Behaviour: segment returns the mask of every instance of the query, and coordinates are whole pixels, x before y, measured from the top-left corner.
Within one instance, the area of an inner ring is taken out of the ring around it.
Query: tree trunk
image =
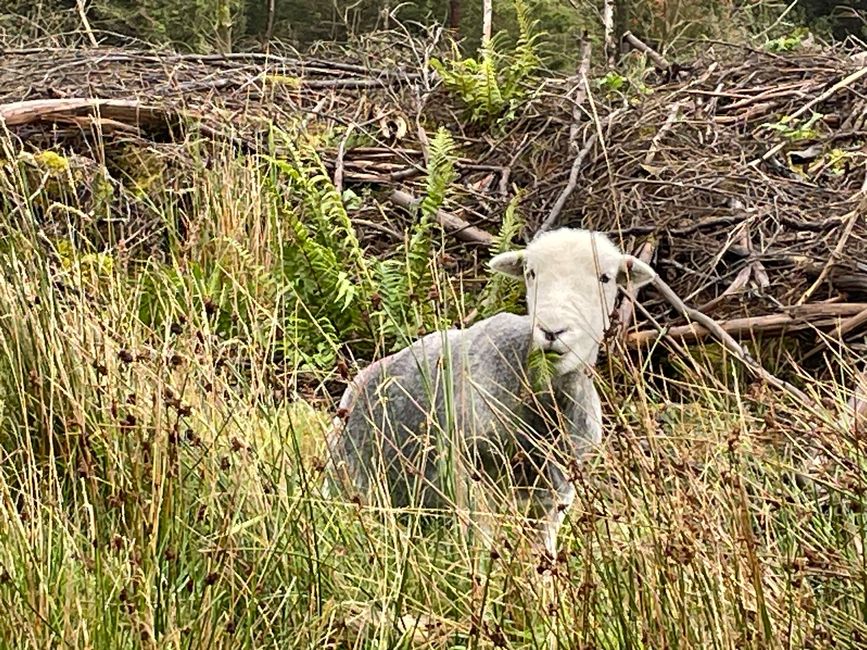
[[[456,36],[460,37],[461,2],[461,0],[449,0],[448,19],[447,24],[449,29],[453,30]]]
[[[623,36],[626,32],[631,31],[630,11],[629,0],[616,0],[614,13],[615,21],[615,35],[618,47],[618,53],[621,55],[625,53],[626,47],[623,41]]]
[[[615,0],[604,0],[602,17],[603,21],[604,35],[604,48],[606,60],[609,66],[613,66],[615,58],[616,46],[614,32]]]
[[[483,23],[482,46],[487,47],[490,43],[492,31],[492,0],[483,0]]]
[[[267,0],[267,20],[265,36],[265,47],[270,50],[270,43],[273,37],[273,33],[276,9],[276,0]]]

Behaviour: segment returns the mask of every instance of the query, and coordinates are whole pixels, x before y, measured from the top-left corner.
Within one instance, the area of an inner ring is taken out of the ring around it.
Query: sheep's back
[[[404,506],[420,503],[426,507],[437,507],[443,504],[445,488],[441,469],[450,451],[467,451],[468,444],[487,457],[486,448],[498,445],[502,436],[515,429],[515,422],[522,418],[522,403],[526,397],[525,363],[531,340],[530,317],[504,313],[492,317],[463,330],[449,330],[428,334],[410,346],[380,361],[372,372],[361,373],[340,403],[351,404],[345,424],[331,448],[337,463],[343,463],[359,488],[367,490],[373,477],[386,478],[394,506]]]

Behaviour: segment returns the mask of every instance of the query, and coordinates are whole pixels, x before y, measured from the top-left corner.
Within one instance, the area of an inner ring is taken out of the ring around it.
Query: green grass
[[[867,635],[862,442],[835,423],[835,406],[813,410],[753,386],[714,349],[698,350],[677,376],[646,382],[632,365],[599,368],[607,422],[606,443],[577,482],[578,498],[561,534],[562,554],[551,564],[514,541],[519,522],[508,522],[492,555],[474,546],[451,520],[422,534],[418,516],[323,496],[324,438],[332,415],[319,387],[336,372],[312,361],[338,357],[337,350],[307,346],[314,306],[290,300],[281,255],[288,210],[304,211],[305,202],[279,203],[267,192],[275,170],[256,161],[223,155],[192,173],[185,203],[167,191],[150,196],[148,209],[166,224],[159,256],[115,243],[91,251],[67,237],[78,214],[61,206],[73,199],[57,189],[55,216],[68,230],[59,234],[43,226],[47,208],[26,178],[10,172],[0,176],[0,522],[0,646],[12,648],[445,648],[547,648],[553,634],[565,648],[783,648],[861,647]],[[807,391],[841,404],[850,378],[842,369],[836,381],[803,378]],[[832,464],[803,469],[804,438],[822,448]],[[800,488],[794,479],[796,468],[810,473],[816,483]],[[180,216],[188,222],[186,238],[172,231]],[[442,290],[443,304],[464,299]],[[17,153],[7,141],[4,158],[11,161]]]

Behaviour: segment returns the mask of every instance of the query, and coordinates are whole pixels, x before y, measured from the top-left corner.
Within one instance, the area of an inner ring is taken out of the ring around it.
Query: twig
[[[778,378],[763,368],[731,335],[721,324],[697,310],[688,307],[662,279],[657,275],[651,283],[662,296],[683,315],[694,323],[682,328],[672,328],[668,330],[662,330],[664,335],[684,339],[693,332],[697,334],[703,328],[721,343],[723,347],[733,354],[748,368],[756,375],[771,385],[788,393],[804,404],[809,404],[813,401],[804,393],[794,386]],[[643,332],[639,332],[628,337],[628,343],[635,344],[642,340],[646,341],[650,338]],[[677,329],[683,329],[683,333],[673,334]]]
[[[659,144],[668,131],[670,131],[674,124],[681,106],[681,102],[677,101],[671,106],[669,113],[663,125],[652,139],[649,147],[644,159],[643,164],[647,166],[651,165],[657,153]]]
[[[669,70],[671,66],[669,62],[664,57],[634,35],[630,30],[624,33],[623,38],[633,47],[649,57],[660,70]]]
[[[470,224],[456,216],[443,210],[438,210],[436,217],[442,227],[461,241],[489,246],[493,244],[493,235]],[[410,210],[417,206],[419,202],[415,197],[401,190],[394,190],[389,198],[392,202],[406,209]]]
[[[852,233],[854,227],[859,217],[863,217],[864,210],[867,205],[867,199],[862,198],[857,206],[844,217],[846,224],[843,232],[819,275],[809,288],[802,295],[797,304],[804,304],[825,280],[831,268],[837,261],[842,254],[845,247]],[[863,187],[858,193],[862,195],[867,188]],[[867,185],[867,176],[865,176],[865,185]]]
[[[354,125],[350,124],[347,128],[339,144],[335,162],[334,181],[335,188],[338,194],[342,194],[343,188],[344,164],[344,160],[346,144],[354,129]]]
[[[850,332],[867,323],[867,307],[860,312],[840,322],[835,331],[828,339],[823,339],[814,347],[805,354],[801,359],[802,362],[812,357],[826,347],[829,340],[837,340],[842,341],[845,336]]]
[[[570,149],[577,150],[577,140],[582,120],[582,106],[587,97],[589,87],[588,82],[588,77],[591,60],[591,42],[587,39],[586,34],[582,37],[581,48],[581,60],[577,74],[577,84],[574,92],[572,112],[572,122],[570,126],[569,141]]]
[[[867,65],[843,78],[821,94],[811,100],[795,112],[780,119],[795,120],[817,105],[827,100],[838,91],[851,85],[866,75],[867,75]],[[749,165],[756,165],[761,162],[765,161],[783,149],[787,141],[783,140],[763,154],[760,158],[754,159]]]
[[[98,43],[96,39],[87,17],[85,4],[85,0],[77,0],[76,3],[77,10],[85,32],[87,35],[90,42],[93,47],[98,47]]]
[[[569,197],[575,189],[577,185],[578,176],[585,159],[595,144],[597,139],[597,134],[593,133],[587,139],[583,147],[578,153],[572,165],[570,172],[569,179],[566,186],[558,197],[550,213],[542,223],[538,230],[539,234],[551,228],[556,221]]]
[[[628,287],[624,292],[627,298],[621,305],[619,312],[620,336],[623,337],[631,325],[634,316],[635,300],[639,292],[632,287]],[[652,258],[656,248],[656,242],[653,240],[646,240],[637,253],[638,259],[649,264]]]

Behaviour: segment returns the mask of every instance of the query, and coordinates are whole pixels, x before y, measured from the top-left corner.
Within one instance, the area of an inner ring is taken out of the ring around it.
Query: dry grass
[[[169,239],[168,263],[135,263],[119,247],[88,254],[49,236],[40,223],[46,213],[23,177],[3,175],[0,244],[0,591],[0,638],[5,647],[180,648],[342,647],[545,648],[553,636],[566,648],[692,648],[861,647],[867,637],[863,505],[865,461],[860,439],[837,421],[855,370],[849,359],[838,357],[829,378],[802,377],[802,387],[827,405],[818,413],[745,381],[740,370],[714,347],[696,347],[664,376],[651,362],[613,351],[601,373],[608,422],[606,443],[578,483],[579,498],[562,534],[563,553],[553,562],[528,555],[513,540],[483,554],[449,524],[422,533],[419,514],[361,507],[321,494],[322,447],[329,406],[322,388],[334,376],[295,371],[275,362],[274,350],[287,345],[278,325],[286,311],[267,279],[279,264],[273,244],[282,236],[263,190],[269,180],[258,165],[226,154],[198,173],[182,206],[169,189],[151,205],[171,224],[184,217],[191,237]],[[826,462],[806,465],[818,448]],[[7,140],[3,157],[13,159],[17,152]]]

